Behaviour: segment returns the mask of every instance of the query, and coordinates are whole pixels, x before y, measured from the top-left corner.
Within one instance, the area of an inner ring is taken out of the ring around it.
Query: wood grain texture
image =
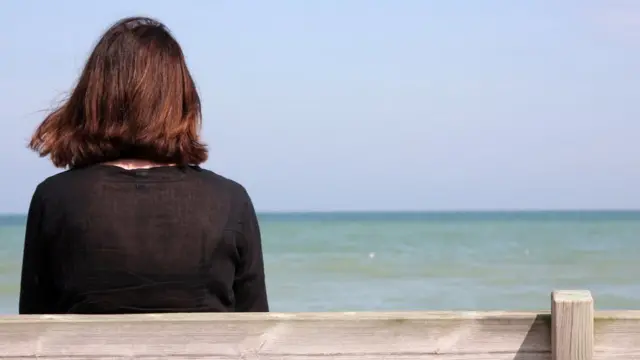
[[[595,316],[594,327],[595,337],[594,360],[617,359],[640,359],[640,311],[598,311]]]
[[[592,296],[590,292],[585,290],[578,290],[574,291],[554,291],[551,296],[552,330],[551,348],[553,360],[592,360],[594,353],[594,305]]]
[[[161,314],[105,316],[0,316],[0,358],[5,359],[162,359],[265,359],[302,360],[335,359],[352,360],[385,359],[412,360],[416,359],[483,360],[513,359],[518,360],[550,359],[550,318],[549,314],[488,312],[418,312],[414,313],[282,313],[256,314]]]
[[[529,360],[552,359],[552,344],[558,353],[571,359],[589,359],[589,333],[593,334],[593,359],[640,359],[640,311],[598,311],[593,318],[593,305],[589,292],[556,292],[552,297],[552,314],[492,312],[287,313],[251,314],[159,314],[98,316],[56,315],[34,316],[0,316],[0,359],[215,359],[316,360],[327,359],[350,360],[395,359],[399,360],[430,359],[460,360],[469,359],[487,360],[500,359]],[[558,328],[553,336],[551,329],[552,315]],[[583,350],[577,353],[570,350],[577,347]]]

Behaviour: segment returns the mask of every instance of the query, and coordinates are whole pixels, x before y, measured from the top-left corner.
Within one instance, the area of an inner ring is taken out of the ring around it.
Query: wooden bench
[[[356,360],[382,359],[415,360],[423,359],[488,360],[508,359],[523,360],[553,359],[561,360],[620,359],[640,359],[640,311],[611,311],[594,312],[593,301],[590,291],[557,291],[552,293],[550,311],[541,313],[519,312],[376,312],[212,314],[164,314],[97,316],[63,315],[23,316],[0,316],[0,359],[223,359],[312,360],[333,359]]]

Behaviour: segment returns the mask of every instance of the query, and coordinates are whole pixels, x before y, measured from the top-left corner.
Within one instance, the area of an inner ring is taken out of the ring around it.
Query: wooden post
[[[594,352],[594,310],[593,299],[590,291],[582,290],[574,291],[554,291],[551,295],[551,311],[552,315],[551,330],[551,344],[552,360],[592,360]]]

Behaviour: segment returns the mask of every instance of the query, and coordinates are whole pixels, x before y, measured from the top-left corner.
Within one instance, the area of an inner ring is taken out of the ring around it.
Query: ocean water
[[[260,214],[265,254],[268,289],[272,311],[445,310],[544,310],[549,308],[549,293],[555,289],[588,289],[593,292],[597,309],[640,309],[640,211],[634,212],[472,212],[450,213],[280,213]],[[0,313],[16,313],[25,216],[2,216],[0,222]]]

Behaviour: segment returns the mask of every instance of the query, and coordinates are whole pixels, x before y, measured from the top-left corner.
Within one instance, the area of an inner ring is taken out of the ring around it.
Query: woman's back
[[[241,185],[199,167],[208,157],[207,147],[200,139],[201,115],[200,99],[180,46],[163,24],[153,19],[136,17],[123,19],[109,28],[95,46],[69,98],[47,116],[34,133],[29,146],[41,156],[48,156],[56,167],[71,169],[43,181],[35,191],[28,215],[20,295],[20,313],[115,313],[225,311],[268,311],[260,235],[255,212],[248,194]]]
[[[97,165],[61,173],[46,180],[36,189],[29,219],[25,255],[20,313],[117,313],[209,311],[268,311],[259,230],[251,200],[242,186],[212,172],[195,167],[162,166],[153,168],[128,170],[110,165]],[[30,282],[39,281],[38,291],[30,291]]]

